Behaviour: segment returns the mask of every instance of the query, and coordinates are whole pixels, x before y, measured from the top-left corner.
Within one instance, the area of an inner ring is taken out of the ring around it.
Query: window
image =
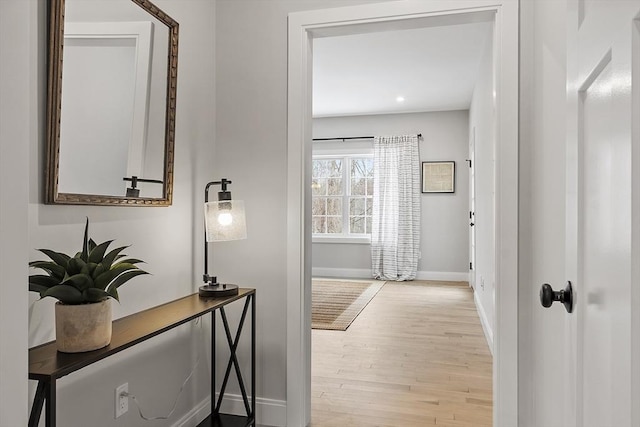
[[[371,235],[372,194],[373,190],[373,158],[369,156],[357,155],[359,156],[338,156],[314,157],[313,161],[312,182],[312,224],[313,234],[317,236],[346,237],[358,236],[363,237]]]

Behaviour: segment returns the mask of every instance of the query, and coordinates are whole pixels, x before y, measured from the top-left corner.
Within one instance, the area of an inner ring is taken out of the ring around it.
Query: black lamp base
[[[214,285],[204,285],[199,288],[199,297],[205,297],[209,298],[224,297],[238,295],[239,289],[237,285],[231,284],[216,284]]]

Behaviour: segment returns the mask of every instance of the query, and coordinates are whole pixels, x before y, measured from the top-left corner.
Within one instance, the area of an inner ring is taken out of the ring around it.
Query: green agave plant
[[[58,299],[61,303],[72,305],[100,302],[110,297],[119,300],[117,289],[122,285],[134,277],[148,273],[135,266],[143,261],[133,258],[127,258],[121,252],[129,246],[120,247],[106,252],[113,239],[99,244],[88,238],[89,221],[87,217],[84,235],[82,250],[72,257],[62,253],[47,249],[38,249],[52,260],[50,261],[33,261],[29,263],[30,267],[41,269],[48,274],[29,275],[29,290],[40,294],[40,298],[51,297]]]

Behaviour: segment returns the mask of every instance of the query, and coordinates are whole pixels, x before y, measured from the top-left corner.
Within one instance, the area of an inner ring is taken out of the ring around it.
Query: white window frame
[[[347,149],[333,150],[319,150],[321,154],[313,153],[312,160],[340,159],[348,161],[343,164],[342,178],[343,188],[343,205],[342,214],[343,230],[349,229],[349,213],[350,183],[351,159],[369,158],[373,158],[373,148],[364,150],[360,149],[347,151]],[[328,243],[351,244],[371,244],[371,234],[353,234],[343,231],[343,233],[321,234],[312,233],[312,243]]]

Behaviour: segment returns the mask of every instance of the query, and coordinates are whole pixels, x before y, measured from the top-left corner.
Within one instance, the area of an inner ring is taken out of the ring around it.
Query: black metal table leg
[[[251,411],[252,423],[251,425],[255,427],[256,423],[256,417],[255,406],[256,400],[255,389],[256,391],[255,382],[255,365],[256,361],[255,359],[256,337],[256,311],[255,294],[248,296],[251,300]]]
[[[38,383],[30,415],[28,423],[28,427],[36,427],[38,426],[45,400],[45,396],[46,382],[41,379]]]
[[[211,311],[211,413],[213,416],[217,415],[216,404],[216,396],[215,392],[216,386],[216,320],[215,318],[216,310]]]
[[[56,427],[56,383],[55,378],[51,380],[39,380],[33,404],[28,423],[28,427],[37,427],[39,423],[43,407],[46,401],[45,418],[45,427]]]
[[[247,297],[236,334],[235,339],[232,339],[229,326],[223,306],[220,311],[224,326],[226,336],[230,351],[230,356],[221,388],[220,394],[218,398],[217,408],[219,411],[232,366],[236,369],[235,370],[239,386],[241,391],[246,412],[248,417],[254,416],[252,415],[248,400],[244,384],[236,354],[236,350],[239,343],[239,338],[243,328],[250,301]]]
[[[55,379],[50,380],[45,388],[46,409],[45,412],[45,427],[56,427],[56,383]]]
[[[256,423],[255,410],[255,369],[256,361],[255,356],[256,342],[255,295],[247,295],[240,320],[233,337],[224,307],[219,308],[230,353],[221,387],[211,414],[199,427],[241,426],[255,427]],[[238,360],[237,351],[250,305],[251,307],[251,379],[250,402]],[[223,414],[220,411],[225,392],[233,368],[235,372],[245,408],[246,416]],[[215,392],[216,384],[212,381],[212,399],[215,399]],[[212,356],[212,365],[211,369],[215,369],[215,356]],[[212,344],[212,355],[215,355],[215,340]],[[215,336],[212,331],[212,340]]]

